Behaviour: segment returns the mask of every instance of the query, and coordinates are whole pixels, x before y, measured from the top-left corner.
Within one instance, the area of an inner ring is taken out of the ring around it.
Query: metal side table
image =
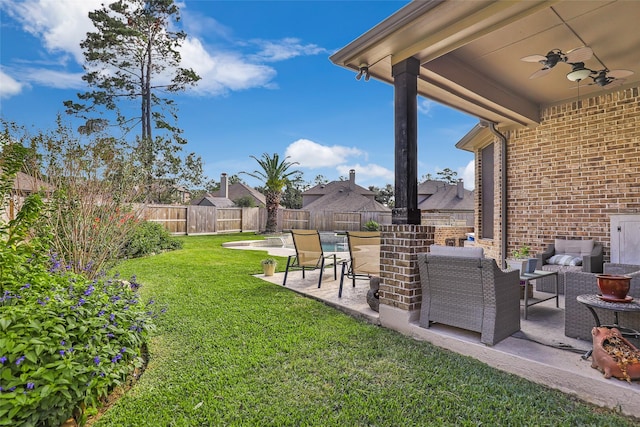
[[[605,327],[618,329],[623,337],[640,338],[640,331],[624,327],[619,325],[618,316],[618,312],[635,312],[640,313],[640,303],[636,300],[628,302],[615,302],[605,301],[595,294],[584,294],[576,297],[577,301],[587,307],[593,315],[596,327]],[[610,325],[601,325],[599,317],[594,308],[609,310],[614,312],[614,324]],[[593,350],[589,350],[586,354],[582,356],[583,360],[589,358]]]
[[[559,307],[558,275],[558,271],[550,271],[536,270],[532,273],[524,273],[520,275],[520,281],[524,282],[524,318],[526,321],[528,314],[528,308],[532,306],[551,299],[556,299],[556,307]],[[532,285],[529,281],[550,276],[554,276],[555,280],[555,294],[549,297],[540,299],[536,298],[528,299],[528,287]]]

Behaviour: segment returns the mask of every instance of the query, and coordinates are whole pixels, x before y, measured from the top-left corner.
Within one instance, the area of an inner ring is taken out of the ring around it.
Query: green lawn
[[[98,421],[97,426],[217,426],[226,425],[277,426],[317,426],[536,425],[633,425],[635,421],[610,411],[584,404],[564,394],[496,370],[476,361],[353,318],[321,303],[301,296],[283,287],[252,277],[261,271],[260,260],[265,257],[265,251],[244,251],[221,248],[224,241],[250,239],[253,235],[237,235],[186,237],[182,250],[140,259],[129,260],[117,268],[125,277],[136,273],[144,297],[168,306],[168,311],[157,320],[158,329],[150,343],[150,362],[140,381]]]

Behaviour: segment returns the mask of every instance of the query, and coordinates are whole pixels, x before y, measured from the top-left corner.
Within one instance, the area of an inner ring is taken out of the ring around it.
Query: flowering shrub
[[[141,348],[153,326],[154,304],[141,302],[137,292],[139,286],[134,278],[129,282],[102,276],[91,279],[73,271],[71,266],[60,261],[57,256],[49,254],[47,236],[35,237],[30,235],[30,231],[39,217],[43,204],[40,198],[36,195],[27,199],[14,219],[7,222],[0,221],[0,425],[58,426],[77,409],[94,406],[138,367],[143,363]],[[4,147],[0,161],[0,200],[5,200],[12,187],[13,177],[25,155],[24,149],[17,145]],[[0,204],[0,215],[4,209],[4,204]]]
[[[151,322],[153,316],[152,301],[146,304],[141,302],[137,293],[138,285],[133,278],[131,283],[116,279],[89,280],[69,271],[53,258],[49,274],[33,274],[13,286],[5,286],[0,301],[0,418],[0,425],[59,425],[72,414],[73,410],[81,405],[94,406],[116,386],[121,384],[134,369],[142,366],[143,360],[140,350],[153,326]]]

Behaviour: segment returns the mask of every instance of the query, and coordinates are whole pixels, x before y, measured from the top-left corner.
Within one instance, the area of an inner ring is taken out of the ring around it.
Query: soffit
[[[411,56],[420,60],[421,66],[418,89],[420,95],[483,119],[507,126],[537,124],[542,107],[563,103],[582,97],[638,85],[640,78],[640,33],[635,28],[640,12],[640,1],[590,1],[496,2],[479,0],[467,2],[451,1],[414,1],[333,55],[331,59],[335,64],[357,71],[361,63],[370,64],[371,77],[393,84],[392,65]],[[522,57],[535,54],[544,55],[553,48],[566,52],[585,45],[593,49],[595,55],[584,63],[590,69],[627,69],[634,72],[620,87],[587,85],[593,81],[587,78],[578,85],[565,77],[572,67],[560,62],[544,77],[529,79],[530,75],[541,68],[541,64],[520,61]]]

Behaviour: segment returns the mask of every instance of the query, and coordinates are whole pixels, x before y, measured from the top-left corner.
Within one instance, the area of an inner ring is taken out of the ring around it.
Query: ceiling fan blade
[[[541,77],[547,74],[551,71],[551,68],[544,68],[537,71],[530,75],[529,79],[533,79]]]
[[[635,73],[631,70],[627,70],[619,69],[617,70],[612,70],[606,73],[607,76],[611,78],[618,79],[627,77]]]
[[[607,88],[620,86],[624,84],[625,80],[626,79],[619,79],[618,78],[611,80],[607,85],[606,84]]]
[[[584,62],[591,58],[593,56],[593,52],[591,48],[584,46],[586,47],[580,47],[567,52],[565,56],[565,62],[571,63]]]
[[[547,59],[547,57],[542,55],[536,54],[538,55],[532,55],[521,58],[521,61],[528,62],[537,62],[546,61]]]

